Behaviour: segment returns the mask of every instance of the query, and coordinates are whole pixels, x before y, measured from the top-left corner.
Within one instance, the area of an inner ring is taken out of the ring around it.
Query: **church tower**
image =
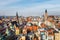
[[[47,20],[48,16],[47,9],[45,10],[44,19]]]
[[[16,17],[18,21],[18,12],[16,12]]]
[[[16,19],[18,20],[16,20],[19,25],[19,19],[18,12],[16,12]]]

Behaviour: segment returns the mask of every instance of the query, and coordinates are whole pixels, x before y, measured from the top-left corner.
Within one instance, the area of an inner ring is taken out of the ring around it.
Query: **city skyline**
[[[48,14],[51,15],[60,15],[59,12],[60,14],[60,2],[59,4],[60,0],[0,0],[0,16],[6,15],[11,16],[12,15],[13,16],[17,15],[16,14],[17,11],[20,17],[20,15],[25,16],[40,16],[44,14],[46,8],[48,10]]]

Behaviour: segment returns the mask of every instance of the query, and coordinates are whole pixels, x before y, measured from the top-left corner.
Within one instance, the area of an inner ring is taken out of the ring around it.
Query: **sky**
[[[60,15],[60,0],[0,0],[0,16],[15,16],[17,11],[20,17],[21,16],[42,16],[44,13],[46,8],[47,10],[49,15]]]

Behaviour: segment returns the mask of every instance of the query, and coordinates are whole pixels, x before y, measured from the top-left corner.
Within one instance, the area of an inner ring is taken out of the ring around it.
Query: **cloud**
[[[21,0],[0,0],[0,6],[3,6],[8,5],[12,3],[18,2],[19,1],[23,1]]]
[[[3,15],[15,15],[16,13],[17,10],[19,14],[20,17],[20,15],[27,16],[40,16],[44,14],[45,9],[47,9],[49,14],[59,13],[57,14],[59,14],[60,7],[59,9],[60,5],[56,5],[46,4],[42,4],[35,6],[31,7],[19,8],[14,8],[16,7],[4,10],[1,10],[0,12],[4,14],[0,14]]]

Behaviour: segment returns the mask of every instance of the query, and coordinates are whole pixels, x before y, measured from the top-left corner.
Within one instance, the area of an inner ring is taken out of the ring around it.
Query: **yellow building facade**
[[[60,31],[59,33],[55,33],[55,40],[60,40]]]

